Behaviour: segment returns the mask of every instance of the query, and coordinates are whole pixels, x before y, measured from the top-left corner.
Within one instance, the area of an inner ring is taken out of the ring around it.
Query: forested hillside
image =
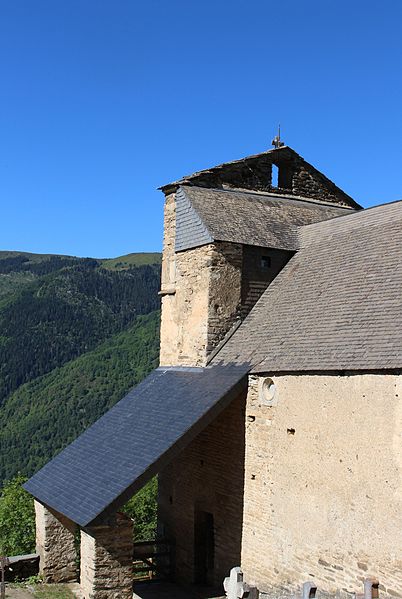
[[[159,312],[139,317],[134,324],[125,331],[113,336],[95,349],[40,377],[22,386],[7,399],[2,408],[2,426],[0,430],[0,477],[9,479],[19,471],[27,475],[38,469],[52,456],[63,448],[121,398],[133,386],[139,382],[157,365],[159,345]]]
[[[129,388],[140,381],[157,363],[158,347],[160,254],[135,254],[110,260],[85,259],[0,252],[0,394],[2,425],[0,432],[0,480],[9,479],[19,471],[29,475],[55,454],[124,395]]]

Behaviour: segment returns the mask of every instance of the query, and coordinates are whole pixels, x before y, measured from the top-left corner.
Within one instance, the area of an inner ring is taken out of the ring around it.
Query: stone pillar
[[[62,515],[51,510],[37,501],[35,501],[36,525],[36,550],[40,557],[40,573],[46,582],[52,583],[69,582],[77,581],[77,553],[75,543],[75,534],[77,527],[74,523]]]
[[[84,599],[131,599],[133,595],[133,576],[132,572],[133,552],[133,523],[125,514],[117,513],[114,520],[105,525],[87,528],[81,531],[81,589]]]

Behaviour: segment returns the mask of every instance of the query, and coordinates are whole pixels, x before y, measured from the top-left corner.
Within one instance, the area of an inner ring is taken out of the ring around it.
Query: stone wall
[[[114,521],[107,525],[90,528],[81,531],[81,592],[84,599],[131,599],[133,594],[132,588],[133,584],[132,566],[133,556],[133,528],[131,519],[123,514],[117,513]]]
[[[240,316],[241,312],[241,296],[243,253],[243,247],[239,244],[218,242],[213,247],[206,265],[209,272],[208,313],[207,345],[206,349],[207,355],[214,349]]]
[[[175,285],[175,243],[176,221],[176,217],[175,194],[170,194],[165,198],[164,211],[164,224],[163,247],[162,261],[161,278],[161,289],[162,293],[170,290],[174,291]]]
[[[242,318],[246,317],[268,286],[282,269],[293,254],[293,252],[282,250],[265,248],[256,246],[243,246],[243,262],[242,269],[243,273],[241,295],[241,312]]]
[[[177,254],[176,261],[176,275],[175,292],[162,296],[161,342],[160,361],[161,365],[182,365],[201,366],[205,364],[207,352],[208,316],[208,298],[210,275],[208,264],[211,259],[214,249],[212,244]]]
[[[201,171],[183,179],[180,183],[212,188],[235,189],[243,189],[281,194],[292,194],[347,206],[358,207],[354,200],[294,151],[289,147],[285,146],[239,160],[213,167],[207,170]],[[273,186],[272,175],[272,165],[278,166],[278,186]],[[167,194],[177,189],[177,184],[172,183],[161,188]]]
[[[75,535],[77,528],[75,524],[62,515],[49,509],[37,501],[35,501],[36,527],[36,550],[40,557],[39,570],[45,581],[51,583],[71,582],[77,580],[77,553],[75,543]]]
[[[342,192],[330,181],[313,168],[302,159],[298,159],[292,168],[293,170],[291,180],[291,190],[294,195],[311,198],[326,202],[344,205],[351,205],[350,199]]]
[[[174,195],[170,195],[166,199],[165,210],[164,247],[163,251],[161,292],[162,302],[160,364],[164,366],[173,365],[202,366],[206,364],[208,354],[216,345],[231,327],[240,314],[242,258],[242,246],[238,244],[222,243],[211,244],[177,253],[174,252],[175,221],[175,210]]]
[[[194,582],[196,557],[194,549],[195,523],[197,511],[213,515],[215,549],[213,574],[210,582],[221,585],[224,578],[232,567],[240,562],[243,501],[244,467],[244,427],[245,393],[233,401],[212,424],[207,427],[184,451],[159,474],[159,519],[161,531],[176,543],[175,552],[176,575],[179,581],[189,583]]]
[[[242,558],[241,562],[247,581],[256,585],[269,596],[285,596],[289,592],[299,590],[305,580],[314,580],[319,588],[330,593],[336,590],[362,592],[362,581],[371,575],[380,580],[380,597],[402,597],[402,527],[402,388],[400,376],[389,374],[307,375],[286,375],[273,377],[276,387],[273,405],[262,405],[259,395],[258,377],[251,377],[247,399],[246,460]]]

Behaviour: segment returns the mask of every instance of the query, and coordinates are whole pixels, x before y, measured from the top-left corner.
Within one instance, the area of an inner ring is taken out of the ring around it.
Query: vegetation
[[[8,597],[20,597],[20,594],[14,594],[19,591],[13,591],[13,589],[17,589],[24,588],[34,599],[75,599],[75,595],[67,585],[63,584],[44,584],[40,575],[34,575],[20,582],[14,582],[9,588],[11,587],[11,591],[9,590],[6,595]]]
[[[15,478],[5,484],[2,490],[0,498],[0,550],[2,555],[15,555],[28,554],[33,552],[35,547],[35,526],[34,505],[33,498],[23,489],[22,485],[26,478],[18,474]]]
[[[71,590],[67,586],[63,585],[51,585],[41,584],[34,587],[34,598],[39,599],[75,599],[75,596]]]
[[[137,494],[133,496],[122,510],[134,520],[134,539],[138,541],[155,539],[157,519],[157,478],[155,477],[140,490]]]
[[[10,296],[12,297],[15,293],[32,283],[35,279],[35,274],[28,272],[10,272],[12,273],[0,274],[0,305],[5,303],[5,300]]]
[[[161,253],[132,253],[126,255],[111,259],[106,259],[101,262],[103,268],[112,269],[118,269],[118,270],[131,268],[134,266],[150,265],[161,264]]]
[[[28,479],[20,474],[5,483],[0,498],[0,549],[1,555],[18,555],[32,553],[35,549],[35,518],[33,498],[21,486]],[[157,481],[156,477],[128,501],[122,510],[134,520],[134,540],[150,540],[155,537],[157,512],[156,511]]]
[[[54,585],[56,584],[48,585],[44,584],[34,585],[33,597],[37,599],[75,599],[75,596],[71,590],[65,585]]]
[[[160,254],[132,254],[109,260],[33,254],[14,252],[0,252],[0,405],[2,420],[0,432],[0,482],[5,481],[0,500],[0,550],[9,555],[32,552],[34,545],[34,523],[33,500],[22,488],[22,482],[74,439],[137,384],[157,365],[159,349],[159,304]],[[150,539],[155,534],[157,482],[155,478],[126,504],[125,511],[135,519],[135,539]],[[36,597],[62,599],[67,594],[50,595],[43,584],[35,592]]]
[[[133,386],[142,380],[157,364],[159,348],[159,311],[140,317],[125,331],[113,336],[95,349],[39,378],[22,386],[7,398],[2,408],[3,423],[0,432],[0,476],[2,480],[11,478],[19,471],[29,476],[62,449],[120,399]]]
[[[44,374],[91,349],[115,333],[123,330],[133,322],[137,316],[157,309],[159,302],[157,292],[159,288],[160,267],[147,265],[134,267],[124,271],[109,271],[99,267],[97,260],[53,257],[38,263],[22,262],[16,257],[0,260],[0,271],[5,276],[10,274],[9,268],[20,269],[29,268],[36,278],[13,295],[8,295],[7,301],[0,305],[0,403],[13,391],[23,384]]]

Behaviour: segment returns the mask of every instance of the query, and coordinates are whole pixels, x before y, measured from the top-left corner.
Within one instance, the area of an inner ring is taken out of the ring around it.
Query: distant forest
[[[160,255],[135,254],[111,260],[38,255],[0,252],[0,406],[2,417],[0,436],[0,480],[11,479],[18,471],[29,476],[101,415],[158,364]]]

